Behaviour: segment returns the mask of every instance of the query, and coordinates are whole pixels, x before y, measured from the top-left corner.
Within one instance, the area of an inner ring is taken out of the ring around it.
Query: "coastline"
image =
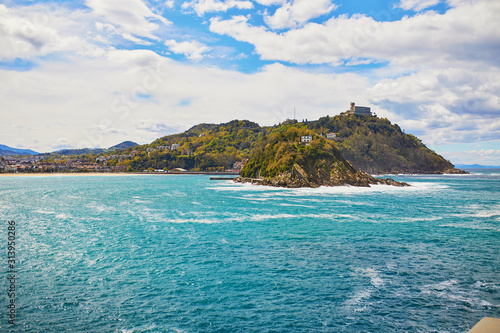
[[[103,176],[107,175],[118,176],[127,175],[127,173],[2,173],[1,172],[0,177],[34,177],[55,176]]]
[[[53,176],[119,176],[142,175],[218,175],[223,176],[236,175],[240,174],[236,172],[175,172],[177,173],[171,172],[172,173],[164,172],[153,172],[149,173],[143,172],[82,172],[76,173],[0,173],[0,177],[30,177]]]

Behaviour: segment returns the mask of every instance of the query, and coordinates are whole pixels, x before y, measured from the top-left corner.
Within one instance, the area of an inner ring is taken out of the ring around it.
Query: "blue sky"
[[[499,84],[500,24],[496,22],[500,12],[500,2],[492,0],[395,0],[389,1],[357,0],[347,1],[325,0],[120,0],[40,1],[0,1],[0,108],[3,120],[0,125],[0,143],[15,147],[35,149],[42,152],[71,147],[107,147],[125,140],[147,143],[163,135],[180,132],[200,122],[225,122],[234,119],[249,119],[264,125],[271,125],[291,117],[295,108],[299,119],[316,119],[325,115],[335,115],[347,109],[351,101],[371,107],[373,111],[421,138],[426,144],[455,163],[500,164],[500,88]]]

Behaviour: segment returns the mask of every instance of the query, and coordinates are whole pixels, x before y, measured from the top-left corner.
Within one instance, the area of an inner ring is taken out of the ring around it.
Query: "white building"
[[[301,136],[301,143],[310,143],[312,140],[312,136],[308,135],[310,136]]]
[[[329,139],[335,139],[336,137],[336,133],[332,133],[334,132],[331,133],[327,133],[326,138]]]

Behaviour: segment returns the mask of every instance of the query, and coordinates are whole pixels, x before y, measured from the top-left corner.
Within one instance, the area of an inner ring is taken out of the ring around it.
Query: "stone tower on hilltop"
[[[350,109],[345,112],[345,114],[351,114],[367,116],[373,116],[373,114],[371,112],[371,108],[369,107],[356,106],[354,102],[351,102],[350,105]]]

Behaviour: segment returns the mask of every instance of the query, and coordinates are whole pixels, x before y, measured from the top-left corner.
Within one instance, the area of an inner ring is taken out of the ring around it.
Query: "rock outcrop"
[[[384,184],[396,186],[410,186],[407,184],[388,179],[375,178],[364,172],[355,169],[350,162],[344,159],[335,143],[306,131],[293,130],[289,132],[281,132],[270,135],[252,155],[242,171],[241,176],[235,179],[236,182],[245,182],[269,186],[294,188],[305,187],[315,188],[321,186],[342,186],[346,185],[367,187],[373,184]],[[299,142],[302,135],[312,135],[314,139],[309,143]]]

